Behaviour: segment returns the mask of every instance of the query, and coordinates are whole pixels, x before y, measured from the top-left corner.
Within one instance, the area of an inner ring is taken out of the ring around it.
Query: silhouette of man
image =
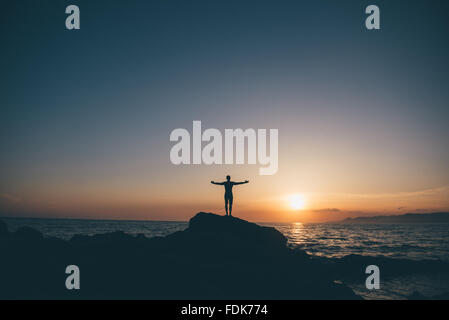
[[[211,181],[212,184],[219,185],[224,185],[225,189],[225,196],[224,194],[225,204],[226,216],[228,216],[228,204],[229,206],[229,216],[232,216],[232,210],[233,198],[232,187],[235,185],[245,184],[250,182],[246,180],[243,182],[236,182],[230,181],[231,178],[228,174],[226,177],[226,181],[222,182],[217,182]]]

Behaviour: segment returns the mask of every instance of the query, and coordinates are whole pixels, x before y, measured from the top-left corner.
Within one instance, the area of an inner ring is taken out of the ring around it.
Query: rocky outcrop
[[[0,238],[1,238],[5,237],[9,235],[8,229],[6,223],[4,221],[0,220]]]
[[[238,218],[220,216],[210,213],[199,213],[190,220],[189,227],[184,231],[174,233],[166,237],[147,238],[142,235],[132,236],[119,232],[90,236],[75,236],[68,241],[52,238],[43,238],[39,232],[30,228],[25,228],[9,234],[0,240],[2,260],[0,267],[0,298],[50,298],[81,299],[102,298],[179,299],[359,299],[347,286],[335,283],[326,265],[301,251],[289,249],[286,245],[287,239],[276,229],[257,225]],[[65,267],[72,264],[78,265],[81,272],[81,290],[65,290]],[[6,229],[0,224],[0,230]]]

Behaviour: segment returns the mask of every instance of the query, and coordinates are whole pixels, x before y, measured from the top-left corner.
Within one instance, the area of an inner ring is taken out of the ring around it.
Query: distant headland
[[[436,212],[434,213],[424,213],[420,214],[414,213],[409,213],[401,215],[375,216],[368,217],[346,218],[338,223],[449,223],[449,212]]]

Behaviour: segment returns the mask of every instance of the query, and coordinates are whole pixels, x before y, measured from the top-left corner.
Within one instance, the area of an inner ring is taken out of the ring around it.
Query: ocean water
[[[10,231],[14,231],[23,226],[28,226],[38,230],[48,237],[55,237],[68,240],[73,236],[77,234],[84,235],[92,235],[120,231],[133,235],[142,234],[148,237],[164,236],[177,231],[182,231],[188,227],[188,222],[143,221],[107,220],[68,219],[46,219],[12,218],[0,218],[6,222]]]
[[[291,224],[266,224],[275,227],[288,237],[290,247],[298,247],[313,255],[331,258],[340,257],[351,254],[375,256],[384,256],[392,258],[402,258],[414,260],[428,259],[449,261],[449,224],[367,224],[308,224],[295,223]]]
[[[323,224],[279,223],[260,223],[262,225],[275,227],[288,238],[288,245],[293,248],[299,248],[312,255],[327,258],[337,258],[351,254],[373,256],[384,256],[396,259],[422,260],[427,259],[449,261],[449,224]],[[76,234],[92,235],[120,230],[129,234],[143,234],[148,237],[164,236],[177,231],[182,231],[188,227],[188,222],[140,221],[85,220],[46,219],[2,218],[8,225],[9,231],[14,231],[23,226],[32,227],[42,232],[45,236],[69,239]],[[430,274],[408,275],[382,281],[381,290],[369,291],[364,287],[364,283],[346,283],[358,294],[367,299],[403,299],[415,292],[422,294],[429,297],[449,292],[449,273],[444,274]]]

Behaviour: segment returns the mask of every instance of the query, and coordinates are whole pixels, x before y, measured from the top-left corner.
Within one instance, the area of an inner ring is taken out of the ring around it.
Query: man
[[[232,208],[233,200],[232,187],[235,185],[245,184],[249,182],[248,180],[247,180],[243,182],[236,182],[230,181],[231,178],[228,174],[226,177],[226,181],[224,182],[217,182],[211,181],[212,184],[219,185],[224,185],[225,189],[225,194],[224,196],[225,200],[225,204],[226,216],[228,216],[228,204],[229,206],[229,216],[232,216]]]

